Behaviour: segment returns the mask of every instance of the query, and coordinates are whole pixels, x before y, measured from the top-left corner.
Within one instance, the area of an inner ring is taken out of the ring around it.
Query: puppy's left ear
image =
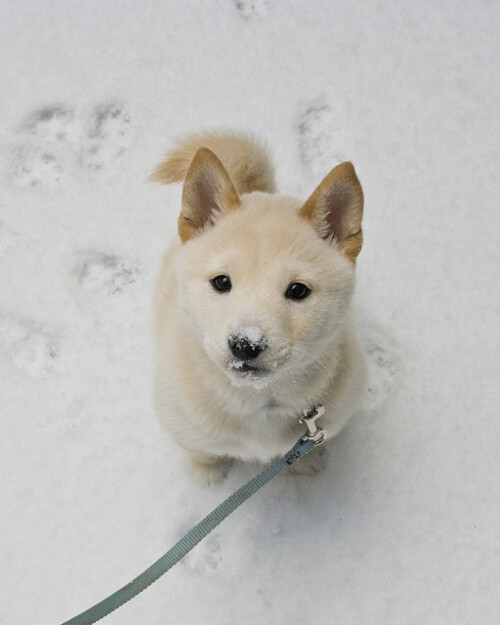
[[[333,169],[323,180],[299,211],[300,216],[310,222],[322,238],[335,241],[339,249],[354,263],[362,247],[362,232],[361,225],[363,213],[363,192],[353,166],[350,162],[344,162]]]

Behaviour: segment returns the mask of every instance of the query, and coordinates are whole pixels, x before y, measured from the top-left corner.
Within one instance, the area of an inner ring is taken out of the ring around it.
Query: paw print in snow
[[[25,145],[18,148],[14,153],[12,159],[12,180],[17,186],[26,187],[53,186],[63,181],[66,175],[66,171],[64,163],[52,152],[36,146]]]
[[[235,0],[235,4],[237,8],[245,19],[259,18],[264,16],[267,14],[270,4],[270,0]]]
[[[135,265],[129,263],[119,256],[96,252],[92,252],[83,256],[77,265],[76,270],[76,275],[78,282],[83,289],[102,295],[110,296],[121,293],[137,281],[139,270]]]
[[[301,117],[298,127],[299,135],[299,150],[301,159],[315,177],[322,178],[336,165],[340,162],[354,159],[355,147],[349,133],[340,126],[341,121],[329,105],[319,103],[309,107]]]
[[[378,328],[371,326],[363,335],[367,367],[368,385],[367,394],[365,405],[367,409],[372,409],[378,406],[392,393],[397,381],[400,367],[398,358],[395,347],[391,338],[385,332]]]
[[[198,545],[182,560],[187,568],[196,573],[214,575],[220,563],[223,559],[218,534],[211,534]]]
[[[92,120],[89,136],[89,143],[83,153],[82,162],[87,169],[94,171],[99,171],[110,169],[116,161],[123,157],[132,140],[132,132],[131,117],[127,108],[122,104],[114,102],[96,108]]]
[[[69,177],[73,158],[71,144],[79,138],[81,131],[73,110],[62,106],[54,106],[41,109],[31,114],[21,128],[21,135],[25,138],[25,142],[14,149],[11,162],[11,179],[16,186],[31,187],[54,186],[62,183]]]
[[[59,341],[56,336],[37,326],[34,322],[9,316],[0,316],[0,350],[11,362],[17,369],[34,379],[45,379],[56,370],[60,353]]]
[[[60,106],[54,106],[41,109],[30,116],[23,127],[32,135],[40,139],[56,142],[69,143],[75,142],[81,137],[82,129],[77,119],[73,109]]]
[[[134,297],[136,287],[140,288],[141,273],[138,263],[120,256],[96,251],[91,251],[79,255],[69,276],[68,286],[74,297],[75,302],[85,317],[93,326],[99,336],[105,337],[110,350],[115,351],[126,344],[130,347],[130,339],[131,329],[135,322],[138,303],[138,298]],[[128,340],[122,341],[126,334]]]
[[[132,123],[131,116],[124,104],[112,102],[95,108],[88,123],[82,123],[72,108],[58,105],[43,108],[31,114],[21,128],[18,140],[18,145],[14,147],[10,159],[10,179],[15,185],[25,187],[49,187],[59,185],[87,171],[94,173],[107,174],[112,173],[123,158],[132,141]]]

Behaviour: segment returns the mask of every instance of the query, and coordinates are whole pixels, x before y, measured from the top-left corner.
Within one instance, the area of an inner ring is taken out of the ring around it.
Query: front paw
[[[193,478],[198,485],[204,487],[209,487],[221,483],[226,476],[232,463],[232,459],[225,457],[205,455],[206,454],[188,454],[187,461]]]
[[[321,445],[312,449],[308,454],[293,465],[288,472],[294,475],[314,475],[321,472],[325,469],[327,461],[327,456],[325,447]]]

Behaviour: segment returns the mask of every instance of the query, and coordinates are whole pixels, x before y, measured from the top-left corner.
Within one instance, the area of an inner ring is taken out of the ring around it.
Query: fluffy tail
[[[183,181],[192,159],[199,148],[204,147],[214,152],[227,170],[239,194],[249,193],[253,191],[275,192],[274,171],[268,149],[265,144],[248,135],[232,133],[218,133],[202,132],[187,135],[179,139],[170,151],[166,155],[165,160],[159,165],[151,176],[150,180],[166,184]]]

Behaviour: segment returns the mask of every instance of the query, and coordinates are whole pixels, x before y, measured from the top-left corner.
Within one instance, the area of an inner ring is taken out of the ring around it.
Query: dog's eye
[[[232,285],[229,277],[225,275],[219,275],[214,278],[210,281],[213,287],[217,291],[222,292],[226,292],[231,290]]]
[[[312,291],[305,285],[301,283],[295,282],[289,285],[286,291],[285,296],[286,298],[296,300],[301,300],[307,297]]]

